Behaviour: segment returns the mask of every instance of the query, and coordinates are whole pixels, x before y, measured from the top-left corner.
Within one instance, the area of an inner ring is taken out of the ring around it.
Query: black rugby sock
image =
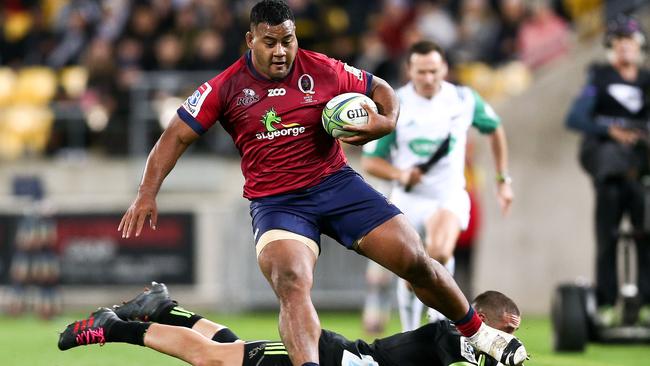
[[[170,300],[169,303],[163,306],[151,316],[150,320],[163,324],[190,328],[203,317],[198,315],[179,306],[174,302]]]
[[[119,342],[137,345],[144,346],[144,335],[151,324],[150,322],[129,321],[129,322],[119,320],[114,322],[105,328],[105,336],[106,342]]]

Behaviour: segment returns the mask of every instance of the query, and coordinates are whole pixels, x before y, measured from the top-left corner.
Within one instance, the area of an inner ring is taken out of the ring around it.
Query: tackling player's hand
[[[368,114],[368,123],[364,125],[345,125],[341,127],[345,130],[357,132],[357,135],[343,138],[338,138],[343,142],[354,145],[362,145],[368,142],[379,138],[388,134],[394,130],[396,123],[396,121],[389,118],[376,112],[367,104],[362,104],[362,106]]]
[[[123,216],[118,227],[118,231],[122,231],[122,238],[129,238],[135,231],[135,235],[137,238],[140,234],[147,216],[150,216],[149,225],[155,231],[157,222],[157,207],[154,195],[139,192],[136,198]]]

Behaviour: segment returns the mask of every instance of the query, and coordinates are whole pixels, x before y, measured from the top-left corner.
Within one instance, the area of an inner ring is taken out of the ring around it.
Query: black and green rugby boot
[[[151,287],[138,295],[134,298],[120,305],[114,305],[113,310],[121,320],[127,320],[156,321],[151,317],[164,307],[176,303],[170,298],[167,286],[163,283],[154,282],[151,283]]]
[[[106,337],[110,329],[115,323],[120,321],[117,315],[109,308],[100,308],[85,319],[76,321],[68,325],[64,331],[59,335],[58,348],[61,350],[66,350],[83,345],[98,344],[103,345],[106,341]]]

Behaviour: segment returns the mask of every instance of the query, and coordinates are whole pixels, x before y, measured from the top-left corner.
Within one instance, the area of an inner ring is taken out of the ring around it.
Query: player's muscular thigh
[[[392,218],[375,228],[363,238],[359,244],[358,250],[362,254],[389,269],[402,277],[420,266],[426,256],[418,234],[410,225],[404,215],[400,214]]]

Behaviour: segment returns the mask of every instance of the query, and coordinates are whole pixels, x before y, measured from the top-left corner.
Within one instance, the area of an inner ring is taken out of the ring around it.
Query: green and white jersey
[[[400,169],[406,169],[426,161],[450,133],[451,137],[448,152],[425,175],[421,183],[413,187],[411,193],[431,197],[444,197],[451,187],[465,188],[464,168],[467,133],[470,126],[477,128],[482,133],[491,133],[499,126],[500,120],[492,108],[471,88],[443,82],[440,90],[433,98],[428,99],[417,94],[411,82],[396,91],[402,107],[395,131],[380,139],[367,143],[363,150],[364,156],[372,156],[384,158]]]

